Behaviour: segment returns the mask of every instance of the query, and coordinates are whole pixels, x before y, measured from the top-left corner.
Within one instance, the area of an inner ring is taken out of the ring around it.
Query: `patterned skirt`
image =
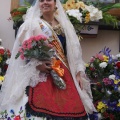
[[[79,120],[87,120],[87,118],[85,110],[82,102],[74,83],[73,79],[69,70],[61,63],[61,68],[65,69],[64,70],[64,76],[61,78],[65,80],[66,85],[66,89],[64,90],[60,89],[53,83],[53,79],[51,75],[48,75],[47,80],[46,82],[40,82],[36,87],[32,87],[34,88],[28,86],[26,90],[26,92],[28,96],[28,101],[26,105],[26,112],[34,116],[41,117],[46,117],[47,119],[58,120]]]

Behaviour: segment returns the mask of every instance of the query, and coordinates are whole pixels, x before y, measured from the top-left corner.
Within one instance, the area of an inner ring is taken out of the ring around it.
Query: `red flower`
[[[104,112],[103,116],[106,118],[110,117],[108,116],[110,115],[106,112]]]
[[[16,116],[15,116],[14,120],[21,120],[21,119],[20,115]]]
[[[4,66],[4,70],[7,70],[8,66],[7,64],[5,65]]]
[[[7,50],[7,53],[10,58],[11,54],[9,50]]]
[[[110,120],[115,120],[115,119],[114,115],[110,114],[110,116],[109,114]]]
[[[4,49],[0,49],[0,54],[4,55]]]
[[[89,70],[94,71],[94,68],[92,67],[89,68],[91,69]]]
[[[119,60],[116,64],[117,68],[120,69],[120,62]]]

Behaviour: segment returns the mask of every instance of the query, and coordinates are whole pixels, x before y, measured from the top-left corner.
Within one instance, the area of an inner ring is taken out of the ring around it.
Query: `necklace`
[[[44,18],[42,15],[42,19],[43,19],[47,22],[52,26],[55,22],[55,18],[54,18],[50,21],[49,21],[45,19]]]

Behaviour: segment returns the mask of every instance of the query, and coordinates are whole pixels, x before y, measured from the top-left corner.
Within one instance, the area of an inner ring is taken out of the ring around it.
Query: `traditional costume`
[[[16,118],[27,119],[31,120],[34,118],[35,120],[44,118],[55,120],[87,120],[87,114],[96,111],[92,102],[92,97],[90,87],[90,83],[84,73],[85,68],[84,63],[82,59],[82,55],[79,41],[74,29],[72,25],[64,12],[64,11],[59,0],[56,0],[56,4],[58,8],[57,13],[55,17],[59,24],[53,28],[45,21],[41,18],[42,14],[40,13],[39,4],[39,0],[37,0],[35,5],[28,10],[25,21],[21,26],[18,32],[17,36],[12,53],[12,58],[11,56],[9,67],[6,74],[4,83],[1,90],[0,97],[0,112],[7,111],[0,117],[12,119]],[[62,78],[66,84],[66,89],[62,90],[56,87],[50,74],[43,73],[39,73],[39,72],[36,68],[37,64],[38,66],[42,62],[34,59],[26,64],[25,60],[21,60],[20,58],[16,59],[15,58],[19,48],[19,45],[25,40],[33,36],[40,35],[38,34],[43,34],[49,37],[49,42],[55,47],[57,56],[61,62],[60,67],[64,69],[64,75]],[[83,89],[82,91],[76,79],[76,75],[80,70],[83,85]]]

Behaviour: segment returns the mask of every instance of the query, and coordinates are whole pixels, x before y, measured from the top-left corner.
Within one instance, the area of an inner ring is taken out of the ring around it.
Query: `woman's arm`
[[[83,89],[83,85],[81,75],[79,71],[76,75],[76,79],[77,79],[79,86],[80,84],[81,89]]]

